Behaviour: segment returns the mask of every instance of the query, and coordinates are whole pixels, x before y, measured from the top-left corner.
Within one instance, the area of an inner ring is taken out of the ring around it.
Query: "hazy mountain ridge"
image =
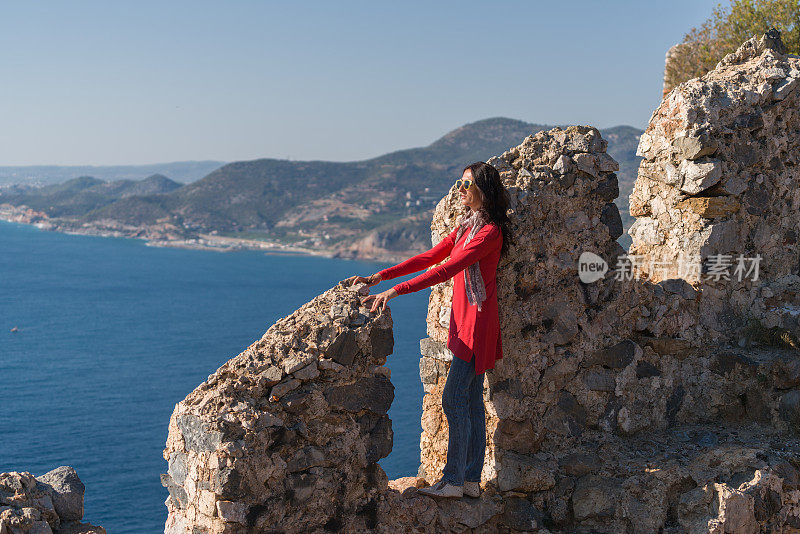
[[[163,195],[184,186],[158,173],[143,180],[118,180],[109,182],[90,176],[84,176],[72,179],[62,183],[38,187],[11,187],[0,190],[0,202],[26,206],[46,213],[51,217],[80,217],[87,213],[126,197],[145,195]]]
[[[499,117],[469,123],[450,132],[427,146],[394,151],[371,159],[351,162],[295,161],[267,158],[226,164],[199,180],[168,191],[156,191],[145,188],[137,194],[110,194],[112,187],[83,178],[64,183],[60,198],[54,186],[21,195],[0,192],[0,203],[23,204],[46,213],[51,217],[69,217],[82,224],[97,224],[110,221],[122,226],[150,226],[165,224],[182,229],[188,237],[195,233],[216,233],[229,236],[276,241],[332,250],[346,257],[378,257],[415,251],[430,247],[430,213],[467,164],[486,159],[516,145],[527,136],[554,126]],[[641,130],[626,125],[600,130],[609,143],[608,151],[620,164],[620,209],[627,207],[627,196],[635,180],[639,159],[635,152]],[[130,184],[118,184],[120,190],[131,191]]]
[[[198,180],[226,163],[221,161],[206,160],[202,161],[189,161],[136,165],[120,165],[104,166],[82,165],[38,165],[16,166],[0,166],[0,185],[21,184],[27,184],[40,186],[60,183],[75,178],[83,176],[90,176],[108,181],[125,180],[140,180],[145,176],[156,174],[162,174],[182,183],[188,183]]]

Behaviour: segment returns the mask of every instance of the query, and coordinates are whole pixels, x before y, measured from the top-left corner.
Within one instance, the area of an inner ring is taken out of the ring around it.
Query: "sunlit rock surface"
[[[642,257],[642,269],[652,281],[678,277],[703,284],[704,314],[699,318],[713,330],[730,337],[751,318],[765,328],[780,327],[799,337],[800,301],[796,295],[800,289],[798,239],[798,210],[800,206],[800,115],[800,58],[782,53],[785,49],[775,33],[747,40],[737,51],[725,57],[713,72],[680,84],[664,98],[640,139],[637,154],[643,156],[634,190],[630,197],[630,212],[638,218],[630,231],[632,239],[631,253]]]
[[[437,501],[416,491],[439,478],[446,459],[447,423],[441,411],[441,395],[452,356],[446,348],[451,281],[432,289],[427,315],[428,337],[421,341],[420,374],[424,389],[419,471],[390,482],[375,462],[392,451],[391,423],[386,416],[394,391],[384,364],[392,349],[391,315],[370,314],[358,305],[359,288],[334,287],[269,328],[264,337],[224,365],[174,408],[166,449],[167,533],[324,532],[792,532],[800,530],[800,441],[800,360],[792,339],[798,257],[794,239],[800,228],[795,160],[797,139],[796,58],[783,55],[774,38],[751,40],[707,75],[675,87],[655,113],[638,149],[644,159],[630,207],[639,220],[631,231],[635,253],[650,257],[723,244],[748,252],[766,246],[761,281],[708,283],[642,266],[637,274],[625,271],[625,253],[616,241],[623,229],[614,200],[618,195],[617,167],[597,129],[583,125],[537,133],[489,162],[497,168],[512,197],[514,243],[498,267],[498,299],[505,357],[485,377],[488,446],[479,497]],[[462,209],[454,190],[438,204],[431,226],[434,244],[451,231]],[[585,252],[608,267],[595,281],[581,281],[577,261]],[[735,237],[717,240],[712,228],[725,221]],[[778,317],[762,312],[762,305],[789,310]]]
[[[386,489],[388,480],[377,462],[392,450],[392,426],[386,414],[395,395],[388,369],[382,366],[394,347],[390,311],[377,315],[360,306],[357,288],[334,287],[272,326],[262,338],[236,357],[227,362],[174,408],[164,457],[168,462],[168,471],[161,480],[169,492],[166,532],[218,532],[281,531],[304,532],[319,528],[370,528],[375,522],[377,499]]]
[[[102,527],[81,522],[84,512],[84,496],[85,488],[74,469],[68,466],[61,466],[37,477],[29,472],[14,472],[0,473],[0,534],[105,534],[106,530]]]

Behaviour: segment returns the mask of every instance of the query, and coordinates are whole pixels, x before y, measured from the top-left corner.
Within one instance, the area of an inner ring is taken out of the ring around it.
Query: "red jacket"
[[[455,356],[469,362],[474,351],[476,356],[474,371],[478,374],[494,367],[495,361],[503,358],[499,321],[496,287],[496,269],[501,254],[502,232],[498,226],[490,223],[483,226],[464,248],[463,244],[469,231],[464,232],[458,243],[454,243],[458,227],[434,247],[399,264],[379,271],[382,280],[387,280],[415,272],[440,262],[450,255],[450,260],[394,287],[395,291],[401,295],[426,288],[454,277],[453,293],[447,346]],[[481,305],[481,312],[476,305],[470,305],[466,296],[463,270],[477,260],[486,290],[486,298]]]

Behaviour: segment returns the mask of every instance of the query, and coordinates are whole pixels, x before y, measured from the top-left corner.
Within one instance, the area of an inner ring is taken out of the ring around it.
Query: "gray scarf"
[[[467,297],[470,304],[477,305],[479,312],[481,309],[481,304],[486,298],[485,287],[479,266],[479,260],[464,269],[465,287]],[[466,229],[471,228],[464,242],[465,248],[467,244],[488,220],[488,214],[482,209],[472,212],[469,216],[465,216],[460,220],[458,230],[456,236],[456,244]]]

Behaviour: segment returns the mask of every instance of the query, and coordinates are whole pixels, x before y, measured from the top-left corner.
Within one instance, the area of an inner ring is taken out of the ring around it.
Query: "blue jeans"
[[[484,461],[486,442],[485,417],[483,397],[484,372],[476,376],[474,367],[475,357],[473,353],[470,363],[454,356],[450,367],[443,392],[442,407],[448,422],[449,430],[447,461],[443,471],[443,479],[453,485],[462,486],[464,481],[479,482]]]

